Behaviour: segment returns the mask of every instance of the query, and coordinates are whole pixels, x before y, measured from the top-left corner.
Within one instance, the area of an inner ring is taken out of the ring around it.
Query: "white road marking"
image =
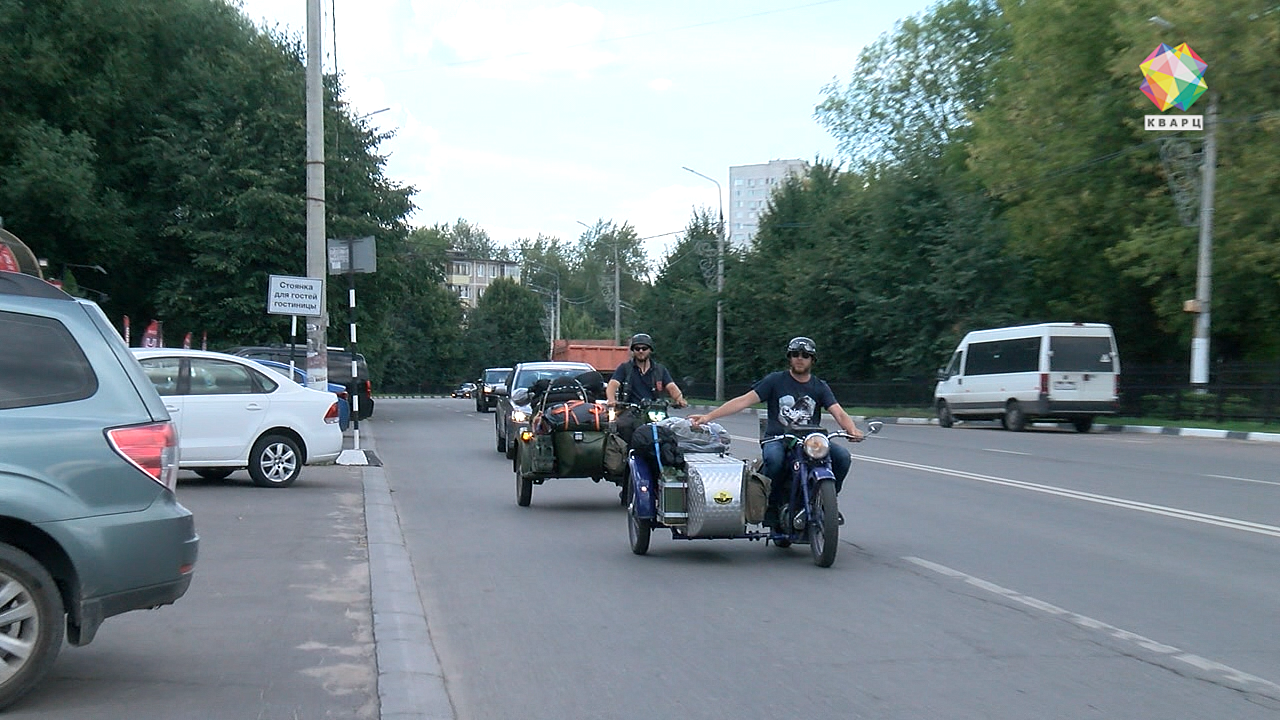
[[[1280,700],[1280,685],[1270,681],[1174,647],[1116,627],[1095,619],[1078,614],[942,565],[907,555],[904,560],[947,577],[964,581],[968,584],[1053,616],[1063,618],[1081,627],[1102,632],[1120,641],[1130,643],[1156,655],[1155,663],[1176,671],[1175,663],[1182,663],[1198,669],[1213,681],[1241,690]]]
[[[1238,477],[1230,476],[1209,474],[1208,477],[1245,482],[1269,485],[1273,485],[1280,486],[1280,482],[1269,481]]]
[[[1280,527],[1170,507],[1045,485],[914,463],[870,457],[865,455],[856,455],[854,460],[881,464],[1026,490],[1169,517],[1263,535],[1280,538]]]
[[[1023,456],[1030,456],[1031,453],[1024,452],[990,448],[985,448],[982,450],[989,452]]]

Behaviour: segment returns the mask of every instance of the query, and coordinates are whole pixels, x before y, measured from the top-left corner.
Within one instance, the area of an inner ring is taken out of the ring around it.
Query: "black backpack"
[[[663,467],[683,468],[685,464],[684,455],[678,444],[676,436],[670,428],[656,423],[647,423],[636,428],[630,443],[630,448],[637,456],[646,460],[653,469],[660,472]]]

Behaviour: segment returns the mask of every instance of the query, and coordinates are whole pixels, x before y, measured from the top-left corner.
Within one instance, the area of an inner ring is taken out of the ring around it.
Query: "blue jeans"
[[[762,472],[772,479],[769,501],[769,505],[778,506],[787,501],[789,492],[790,471],[786,466],[786,455],[785,441],[779,440],[762,444],[761,448],[763,464]],[[848,449],[832,440],[829,455],[837,492],[838,494],[851,466],[851,455]]]

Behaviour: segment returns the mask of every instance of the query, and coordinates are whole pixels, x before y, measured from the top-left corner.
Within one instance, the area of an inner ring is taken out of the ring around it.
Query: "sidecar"
[[[648,552],[652,529],[664,527],[670,529],[673,539],[767,539],[770,533],[763,530],[748,530],[748,524],[757,509],[762,513],[766,492],[754,482],[748,461],[721,452],[683,452],[682,464],[663,464],[632,450],[629,456],[628,515],[629,537],[632,551],[640,556]]]
[[[615,452],[623,452],[616,447],[620,440],[610,429],[607,410],[590,389],[577,379],[567,379],[563,382],[535,391],[531,404],[533,412],[528,423],[517,429],[514,465],[517,504],[525,508],[531,504],[533,487],[553,478],[589,478],[596,482],[606,480],[620,487],[625,483],[626,475],[621,472],[610,472],[606,464],[606,450],[612,442]]]

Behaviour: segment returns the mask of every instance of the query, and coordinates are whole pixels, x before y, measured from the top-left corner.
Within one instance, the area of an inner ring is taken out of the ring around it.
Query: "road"
[[[65,649],[48,680],[6,716],[47,720],[271,720],[455,718],[462,720],[656,718],[977,718],[1275,719],[1280,711],[1280,446],[1270,443],[1115,433],[1082,435],[1053,428],[1011,433],[988,427],[886,426],[881,434],[853,447],[855,469],[839,500],[846,519],[839,556],[830,570],[814,567],[806,547],[778,548],[748,541],[677,541],[657,530],[648,556],[632,555],[616,488],[582,479],[551,480],[535,488],[531,508],[518,508],[510,462],[494,450],[493,414],[478,414],[467,399],[385,399],[361,433],[384,467],[313,467],[289,490],[258,490],[241,474],[226,483],[204,483],[185,473],[178,496],[195,511],[203,545],[189,595],[170,607],[111,618],[90,647]],[[757,458],[755,417],[747,413],[725,420],[738,455]],[[396,659],[432,661],[422,674],[394,674]],[[425,611],[431,642],[411,625],[413,605]]]
[[[903,718],[1274,717],[1280,708],[1280,655],[1275,598],[1280,597],[1280,448],[1254,442],[1037,430],[1018,434],[986,428],[887,426],[881,435],[855,447],[854,475],[840,498],[847,520],[835,568],[816,569],[802,546],[784,550],[744,541],[674,541],[657,532],[648,557],[631,555],[615,489],[585,480],[553,480],[535,489],[531,508],[517,507],[510,462],[494,451],[492,419],[460,400],[380,400],[376,437],[454,706],[459,718],[773,718],[782,716]],[[742,415],[727,421],[738,453],[757,455],[754,416]]]

